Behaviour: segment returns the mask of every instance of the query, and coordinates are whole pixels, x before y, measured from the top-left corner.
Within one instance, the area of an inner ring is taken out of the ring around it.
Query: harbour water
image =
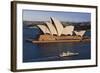
[[[23,27],[23,62],[34,62],[47,61],[51,61],[66,60],[76,60],[87,59],[91,59],[91,42],[79,43],[50,43],[42,44],[44,43],[40,44],[34,44],[26,40],[29,39],[36,39],[34,40],[38,39],[39,35],[43,33],[37,28],[30,28],[25,25]],[[63,53],[61,52],[66,52],[68,51],[76,53],[80,53],[79,54],[75,56],[65,57],[61,57],[60,59],[59,54]],[[85,35],[90,36],[91,32],[89,31],[85,33]]]

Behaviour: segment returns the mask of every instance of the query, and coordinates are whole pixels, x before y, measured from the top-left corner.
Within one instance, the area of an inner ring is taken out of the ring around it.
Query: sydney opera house
[[[72,25],[68,25],[64,27],[62,23],[57,19],[53,17],[51,17],[50,20],[50,22],[45,22],[45,24],[43,25],[39,25],[38,23],[37,27],[41,29],[40,30],[44,33],[40,35],[39,36],[38,41],[44,42],[42,41],[51,42],[66,42],[75,41],[79,41],[83,39],[84,37],[84,33],[85,35],[86,30],[84,30],[78,31],[74,30],[74,26]],[[32,41],[35,42],[37,41]]]

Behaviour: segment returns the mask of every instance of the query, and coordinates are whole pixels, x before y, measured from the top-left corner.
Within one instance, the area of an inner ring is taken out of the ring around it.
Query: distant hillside
[[[71,25],[75,26],[75,30],[90,30],[91,28],[91,23],[89,22],[60,22],[62,23],[64,27],[70,25]],[[26,26],[35,26],[39,24],[45,24],[46,21],[23,21],[23,24]],[[48,20],[47,22],[49,22]]]

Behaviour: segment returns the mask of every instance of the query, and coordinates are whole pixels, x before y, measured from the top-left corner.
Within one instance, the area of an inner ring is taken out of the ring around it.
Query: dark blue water
[[[24,25],[23,28],[23,62],[33,62],[46,61],[50,61],[65,60],[78,60],[85,59],[89,59],[91,58],[91,54],[90,50],[91,52],[91,47],[90,42],[80,43],[56,43],[40,44],[34,44],[26,40],[29,39],[36,39],[34,40],[38,39],[39,35],[43,33],[37,28],[30,28]],[[65,52],[67,51],[75,52],[79,53],[79,55],[75,56],[60,58],[58,56],[60,53]],[[89,31],[85,33],[85,35],[90,36],[91,36],[91,35],[90,31]]]

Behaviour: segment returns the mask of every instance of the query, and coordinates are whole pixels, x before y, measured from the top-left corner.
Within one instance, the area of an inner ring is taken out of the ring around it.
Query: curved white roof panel
[[[72,35],[74,30],[74,26],[66,26],[63,30],[62,34],[66,35],[70,34],[68,35]]]
[[[52,17],[51,20],[52,24],[54,24],[55,28],[57,31],[57,35],[60,36],[61,35],[63,30],[63,26],[60,21]]]
[[[47,33],[51,34],[47,27],[44,25],[37,25],[41,30],[44,34]]]
[[[78,35],[82,37],[85,33],[87,31],[84,30],[82,31],[78,31],[80,32],[74,31],[76,35]]]
[[[57,35],[57,32],[53,24],[48,22],[46,22],[46,24],[52,35],[55,34]]]

